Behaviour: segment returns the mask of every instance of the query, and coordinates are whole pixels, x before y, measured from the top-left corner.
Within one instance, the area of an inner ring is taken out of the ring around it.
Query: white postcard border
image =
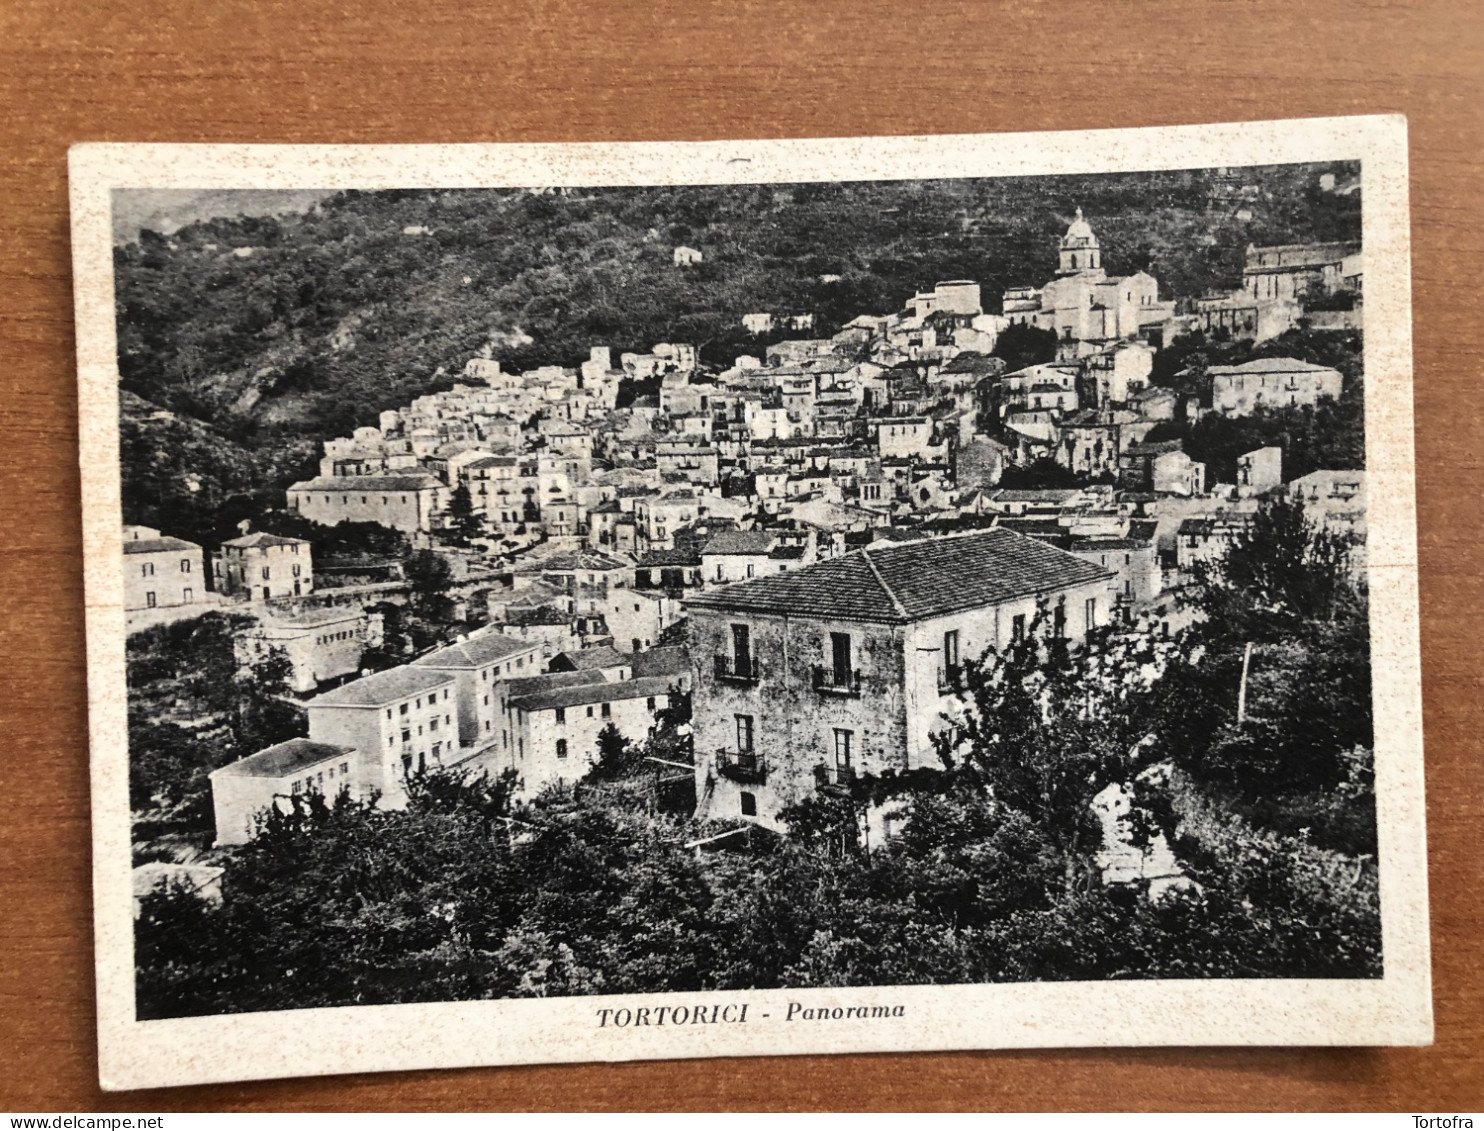
[[[717,1056],[1072,1046],[1426,1044],[1432,1037],[1426,873],[1413,442],[1406,125],[1400,116],[1357,117],[1031,134],[607,144],[384,146],[291,146],[84,143],[70,151],[88,644],[99,1061],[101,1085],[115,1089],[259,1078],[436,1067]],[[1373,980],[1142,981],[886,987],[637,995],[298,1010],[139,1022],[134,1019],[133,913],[129,819],[117,377],[110,192],[113,188],[438,188],[743,183],[1107,173],[1357,159],[1362,163],[1366,304],[1368,526],[1384,977]],[[712,1009],[714,1023],[601,1028],[600,1009],[678,1006]],[[786,1020],[791,1002],[810,1007],[903,1006],[904,1016],[890,1019]]]

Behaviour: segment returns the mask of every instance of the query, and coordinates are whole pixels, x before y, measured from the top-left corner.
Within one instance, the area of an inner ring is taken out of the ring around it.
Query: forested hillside
[[[858,314],[897,310],[915,289],[949,277],[979,279],[990,310],[1006,285],[1043,283],[1055,269],[1057,241],[1077,205],[1096,227],[1111,274],[1150,267],[1168,298],[1237,285],[1246,244],[1359,237],[1359,196],[1321,192],[1321,172],[1353,179],[1355,167],[1309,165],[1237,171],[920,182],[580,189],[347,192],[328,198],[305,213],[202,221],[165,236],[148,231],[116,251],[119,364],[124,389],[142,399],[125,405],[124,500],[126,521],[153,519],[189,536],[252,512],[246,502],[221,509],[244,482],[272,492],[309,468],[317,443],[452,381],[467,358],[487,347],[511,369],[581,360],[591,343],[636,350],[660,341],[696,342],[706,360],[720,364],[771,341],[744,333],[739,316],[749,311],[816,313],[821,335]],[[196,486],[159,471],[182,458],[169,437],[185,420],[205,424],[209,442],[189,454]],[[705,262],[682,270],[671,261],[678,243],[701,249]],[[1228,189],[1256,185],[1239,204]]]

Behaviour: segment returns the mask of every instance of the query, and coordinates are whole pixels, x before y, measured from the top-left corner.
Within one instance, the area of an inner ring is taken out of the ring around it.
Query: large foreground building
[[[690,649],[695,672],[694,705],[698,817],[717,819],[749,818],[776,828],[781,810],[820,789],[846,789],[858,774],[940,765],[931,736],[949,725],[960,664],[1023,637],[1042,613],[1048,630],[1078,640],[1092,628],[1109,623],[1112,570],[1008,530],[996,529],[964,535],[876,546],[787,573],[690,596]]]

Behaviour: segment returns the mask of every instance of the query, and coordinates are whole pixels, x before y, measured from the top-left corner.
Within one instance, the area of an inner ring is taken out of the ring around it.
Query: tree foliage
[[[210,828],[209,771],[300,733],[304,716],[289,699],[290,662],[280,650],[270,649],[251,659],[240,650],[238,638],[252,629],[253,618],[215,614],[147,629],[128,637],[126,670],[129,689],[130,808],[177,831],[200,832]]]

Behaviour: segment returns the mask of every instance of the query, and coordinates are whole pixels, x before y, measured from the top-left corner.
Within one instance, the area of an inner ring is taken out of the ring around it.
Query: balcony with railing
[[[963,666],[958,664],[950,664],[939,668],[937,672],[937,689],[940,694],[955,694],[963,691]]]
[[[718,653],[715,657],[715,677],[718,681],[737,684],[750,685],[758,683],[761,679],[762,669],[754,654]]]
[[[822,791],[834,793],[848,794],[852,789],[856,780],[855,768],[849,765],[827,765],[819,764],[814,769],[816,787]]]
[[[830,666],[814,665],[812,672],[812,685],[814,690],[821,695],[828,695],[858,698],[861,694],[861,672],[857,669],[842,669]]]
[[[767,771],[766,763],[763,757],[755,751],[733,751],[721,749],[716,752],[716,764],[718,773],[736,783],[748,785],[759,785],[765,783]]]

